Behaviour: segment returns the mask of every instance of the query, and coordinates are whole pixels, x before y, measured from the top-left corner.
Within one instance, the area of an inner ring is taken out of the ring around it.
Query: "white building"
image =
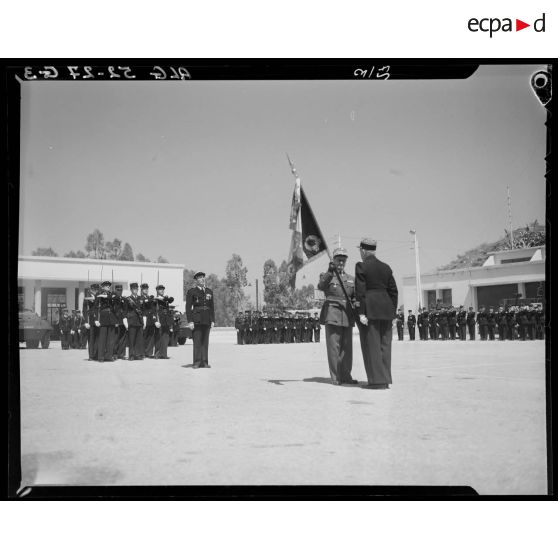
[[[482,266],[464,268],[421,274],[422,304],[428,308],[438,300],[447,305],[473,307],[476,311],[481,306],[497,306],[505,299],[515,299],[519,294],[521,298],[544,298],[545,288],[545,268],[546,250],[545,245],[490,253]],[[406,310],[411,309],[416,312],[418,301],[416,282],[416,275],[403,277],[403,303]]]
[[[129,287],[130,283],[149,283],[151,293],[155,294],[155,288],[159,281],[166,287],[165,294],[174,297],[178,309],[183,310],[184,297],[183,280],[184,265],[125,261],[54,257],[26,256],[18,256],[18,300],[20,307],[31,309],[39,315],[45,317],[52,323],[57,323],[60,308],[66,307],[70,310],[82,308],[86,289],[93,283],[100,283],[105,280],[110,280],[114,285],[122,285],[125,296],[130,294]]]

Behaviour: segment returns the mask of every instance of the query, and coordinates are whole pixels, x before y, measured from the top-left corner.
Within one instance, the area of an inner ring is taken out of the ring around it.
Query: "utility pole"
[[[259,311],[259,289],[258,285],[259,283],[258,279],[256,279],[256,311]]]
[[[415,265],[416,281],[417,299],[418,309],[423,308],[422,295],[421,279],[420,272],[419,251],[418,238],[415,230],[410,230],[410,234],[414,237]]]
[[[514,249],[514,245],[513,230],[512,221],[511,200],[511,196],[509,186],[507,188],[508,211],[509,226],[510,244],[512,250]]]

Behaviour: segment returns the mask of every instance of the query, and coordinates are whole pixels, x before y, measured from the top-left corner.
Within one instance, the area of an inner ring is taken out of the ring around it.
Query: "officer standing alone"
[[[210,368],[208,361],[208,350],[210,329],[214,326],[215,317],[214,314],[214,308],[213,291],[205,286],[205,272],[198,271],[193,277],[197,284],[187,291],[186,302],[186,312],[188,323],[188,327],[193,330],[193,368]]]

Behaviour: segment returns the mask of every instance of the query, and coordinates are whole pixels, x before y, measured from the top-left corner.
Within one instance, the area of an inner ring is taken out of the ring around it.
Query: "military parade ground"
[[[356,355],[352,374],[360,385],[332,386],[327,363],[325,342],[239,346],[233,328],[214,328],[210,337],[210,368],[192,369],[192,341],[168,349],[169,359],[129,362],[122,360],[103,364],[88,360],[87,350],[62,351],[55,340],[48,350],[20,350],[21,387],[22,485],[54,484],[85,485],[469,485],[482,494],[547,494],[545,352],[544,341],[447,341],[443,343],[401,341],[393,343],[393,385],[386,392],[358,389],[367,382],[362,357]]]

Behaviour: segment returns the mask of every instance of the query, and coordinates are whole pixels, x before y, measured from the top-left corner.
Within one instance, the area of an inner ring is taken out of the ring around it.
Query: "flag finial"
[[[298,174],[295,167],[288,154],[287,152],[286,154],[291,170],[292,174],[296,177],[294,178],[299,178]]]

